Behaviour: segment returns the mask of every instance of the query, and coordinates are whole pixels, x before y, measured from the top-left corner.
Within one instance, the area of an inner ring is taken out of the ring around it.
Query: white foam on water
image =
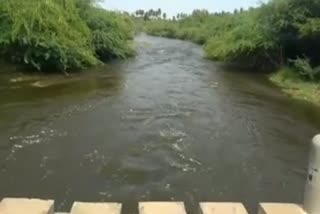
[[[67,133],[63,131],[60,131],[53,129],[44,128],[37,133],[29,135],[21,136],[10,136],[9,141],[13,142],[13,145],[9,154],[6,159],[9,160],[15,159],[15,153],[29,146],[40,144],[45,142],[49,142],[52,138],[59,137],[63,137],[67,135]]]
[[[171,139],[182,138],[186,136],[186,133],[182,131],[171,128],[168,130],[161,130],[159,133],[162,138]]]

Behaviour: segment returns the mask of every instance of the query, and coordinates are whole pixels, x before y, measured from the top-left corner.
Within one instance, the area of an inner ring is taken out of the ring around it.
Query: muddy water
[[[190,211],[196,211],[198,201],[241,201],[252,211],[260,201],[301,202],[310,138],[320,130],[320,110],[309,104],[289,99],[265,79],[264,73],[224,68],[202,57],[201,47],[187,42],[152,37],[141,35],[136,38],[138,54],[136,58],[68,77],[32,75],[27,76],[1,68],[0,84],[0,198],[6,196],[24,196],[56,199],[57,210],[68,211],[73,200],[92,201],[118,201],[124,203],[126,213],[135,213],[137,201],[156,200],[178,200],[185,201]]]

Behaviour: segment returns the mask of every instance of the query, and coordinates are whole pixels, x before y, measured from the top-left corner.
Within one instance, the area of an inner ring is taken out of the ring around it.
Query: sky
[[[102,4],[104,8],[115,10],[133,12],[139,9],[149,10],[150,9],[156,9],[161,8],[163,12],[165,12],[170,16],[176,15],[178,13],[182,12],[187,13],[191,13],[195,9],[206,9],[211,12],[228,11],[232,11],[236,8],[241,8],[241,7],[245,9],[251,6],[258,6],[260,2],[265,2],[268,0],[103,0]]]

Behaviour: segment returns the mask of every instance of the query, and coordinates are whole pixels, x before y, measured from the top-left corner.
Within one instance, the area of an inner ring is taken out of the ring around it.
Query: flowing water
[[[162,200],[180,200],[186,202],[187,209],[195,213],[198,201],[239,201],[245,203],[248,209],[254,210],[260,201],[301,202],[304,185],[310,138],[320,129],[320,109],[307,103],[292,100],[281,93],[279,89],[268,82],[265,74],[221,67],[217,63],[203,59],[201,47],[187,42],[152,37],[141,35],[136,38],[138,54],[136,58],[102,67],[95,70],[72,75],[68,78],[54,75],[46,76],[35,74],[28,76],[2,68],[0,84],[0,197],[18,196],[56,199],[57,210],[67,211],[74,200],[89,201],[114,201],[123,202],[126,213],[135,213],[137,201]]]

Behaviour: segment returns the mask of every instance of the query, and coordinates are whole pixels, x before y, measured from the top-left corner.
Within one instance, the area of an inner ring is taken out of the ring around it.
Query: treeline
[[[133,36],[133,27],[130,18],[122,14],[107,11],[97,6],[95,0],[6,0],[0,2],[0,58],[16,64],[20,64],[43,71],[64,71],[77,69],[81,69],[99,64],[112,58],[124,58],[133,54],[130,42]]]
[[[161,18],[165,19],[167,18],[167,14],[166,13],[162,13],[162,12],[161,8],[157,9],[158,10],[151,9],[147,11],[142,10],[144,9],[140,9],[134,12],[133,14],[135,17],[142,18],[146,21],[148,20],[155,19],[161,19]]]
[[[174,21],[182,19],[188,16],[187,14],[183,13],[179,13],[175,16],[169,17],[166,12],[163,12],[160,7],[159,9],[156,10],[152,9],[147,10],[139,9],[132,13],[132,16],[136,18],[141,18],[145,21],[155,20],[156,19],[161,20],[159,19],[168,20],[172,20]]]
[[[251,8],[248,10],[236,10],[232,13],[225,12],[210,14],[205,10],[195,10],[193,14],[178,21],[152,20],[145,23],[145,31],[150,34],[159,36],[189,40],[204,45],[204,47],[207,57],[215,60],[237,62],[249,64],[253,66],[269,68],[272,67],[291,66],[298,76],[306,80],[316,81],[320,79],[320,56],[319,52],[320,48],[320,0],[272,0],[256,8]]]

